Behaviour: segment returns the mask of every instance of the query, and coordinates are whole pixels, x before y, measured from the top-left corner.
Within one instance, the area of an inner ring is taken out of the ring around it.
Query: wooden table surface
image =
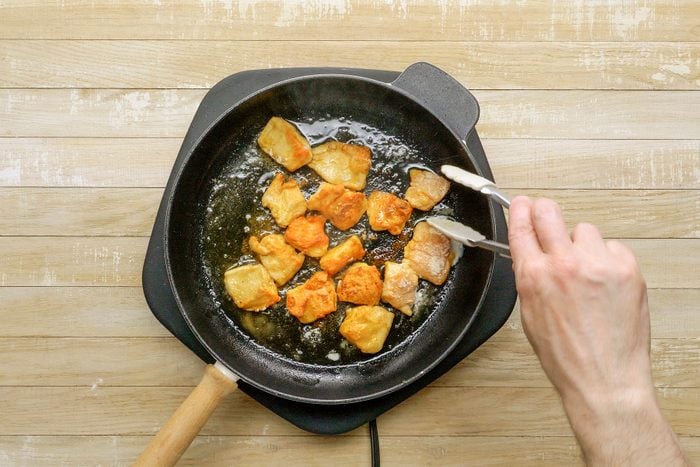
[[[400,70],[421,59],[443,68],[474,92],[483,109],[478,128],[497,181],[507,192],[550,197],[561,202],[569,225],[585,220],[598,224],[606,237],[622,239],[638,253],[650,290],[653,367],[661,405],[692,459],[700,460],[700,30],[700,4],[697,0],[579,1],[401,0],[224,1],[0,0],[0,459],[0,465],[129,465],[202,375],[203,364],[155,321],[143,299],[140,275],[148,238],[167,175],[195,109],[208,88],[227,75],[246,69],[297,66],[344,66]],[[517,312],[492,339],[438,381],[378,419],[384,465],[572,465],[582,460],[558,400],[522,333]],[[306,434],[239,392],[222,404],[181,461],[181,465],[369,465],[369,443],[366,426],[337,437]]]

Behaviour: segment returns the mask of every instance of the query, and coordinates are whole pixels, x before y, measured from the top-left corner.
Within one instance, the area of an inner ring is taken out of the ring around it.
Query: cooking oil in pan
[[[208,204],[202,224],[201,249],[211,291],[233,324],[243,329],[259,344],[285,357],[306,363],[329,365],[348,364],[374,357],[363,354],[342,338],[338,330],[347,309],[355,305],[339,302],[337,311],[311,324],[302,324],[287,312],[285,302],[286,291],[304,282],[315,272],[321,270],[317,259],[307,257],[301,269],[291,281],[279,290],[282,300],[263,312],[250,312],[238,309],[227,295],[222,281],[226,269],[255,261],[246,240],[252,235],[260,236],[284,232],[275,223],[267,209],[262,207],[261,198],[275,173],[289,173],[261,151],[253,138],[247,145],[239,146],[227,154],[227,161],[211,186]],[[406,141],[363,123],[346,118],[294,122],[313,146],[332,140],[369,146],[372,152],[372,165],[367,179],[366,194],[378,189],[400,195],[408,188],[408,170],[413,167],[432,168],[428,156]],[[367,252],[363,261],[381,268],[386,260],[401,262],[404,247],[410,239],[413,225],[426,214],[416,210],[402,233],[397,236],[370,230],[366,214],[355,227],[343,232],[326,223],[331,248],[354,234],[361,238]],[[421,280],[413,315],[409,317],[385,304],[381,304],[395,313],[394,322],[381,355],[409,340],[443,298],[440,288]],[[307,198],[316,191],[321,181],[320,177],[306,166],[291,175],[298,183]],[[450,214],[452,199],[449,195],[427,215]]]

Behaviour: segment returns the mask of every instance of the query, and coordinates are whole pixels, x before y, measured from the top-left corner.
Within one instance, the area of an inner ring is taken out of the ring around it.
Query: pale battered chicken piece
[[[435,229],[426,222],[420,222],[415,226],[412,239],[407,244],[404,250],[404,261],[417,273],[420,278],[425,279],[436,285],[442,285],[447,278],[454,256],[451,245],[450,239]]]
[[[442,200],[449,190],[450,184],[448,180],[432,172],[418,169],[409,169],[410,185],[406,192],[405,197],[412,207],[424,211],[428,211]]]
[[[325,272],[317,272],[303,284],[288,291],[286,295],[286,302],[289,313],[297,318],[300,322],[305,324],[310,323],[327,315],[333,312],[337,309],[337,297],[333,281],[329,277]]]
[[[412,268],[404,263],[396,263],[388,261],[384,265],[384,278],[381,299],[408,316],[412,315],[412,308],[415,302],[417,288],[419,280],[418,276]]]
[[[274,304],[280,300],[276,286],[272,278],[265,268],[259,264],[249,264],[227,270],[224,275],[224,283],[227,292],[237,306],[242,309],[250,311],[261,311]]]
[[[307,164],[311,161],[312,157],[311,147],[306,139],[298,130],[294,125],[279,117],[272,117],[263,129],[258,138],[258,143],[263,151],[288,170],[292,172]]]
[[[339,300],[360,305],[375,305],[379,303],[381,297],[382,287],[382,282],[380,273],[376,266],[371,266],[365,263],[355,263],[348,268],[338,285],[337,291]]]
[[[262,197],[262,205],[270,210],[272,215],[276,222],[280,227],[287,227],[293,219],[304,215],[307,208],[307,203],[295,179],[289,178],[286,182],[284,177],[281,173],[277,173]]]
[[[344,320],[340,326],[339,331],[343,337],[358,348],[362,353],[377,353],[382,349],[391,328],[394,317],[393,313],[380,306],[359,306],[347,310]]]
[[[361,241],[355,234],[340,244],[332,248],[324,255],[320,258],[320,265],[323,270],[332,276],[344,268],[347,264],[360,259],[365,256],[365,251]]]
[[[412,212],[412,206],[405,200],[401,199],[390,193],[379,191],[373,191],[368,198],[368,203],[367,212],[371,228],[376,231],[381,231],[388,230],[391,234],[396,235],[400,234],[405,224],[409,219]]]
[[[249,244],[252,251],[257,255],[258,259],[268,272],[278,286],[282,286],[290,280],[298,271],[302,267],[305,257],[303,253],[297,253],[295,249],[285,242],[283,234],[271,234],[264,236],[260,241],[256,236],[252,236],[249,240]]]
[[[303,217],[298,217],[291,222],[284,234],[285,241],[308,256],[319,258],[325,254],[329,245],[329,238],[325,232],[325,217],[318,215],[310,215]]]
[[[364,189],[371,164],[371,157],[370,148],[363,146],[343,143],[335,141],[331,141],[312,148],[313,158],[307,165],[328,182],[341,185],[357,191]]]
[[[360,219],[367,209],[367,200],[363,193],[346,189],[344,186],[322,182],[317,192],[308,199],[308,208],[319,212],[328,218],[328,219],[334,226],[343,231],[355,225]]]

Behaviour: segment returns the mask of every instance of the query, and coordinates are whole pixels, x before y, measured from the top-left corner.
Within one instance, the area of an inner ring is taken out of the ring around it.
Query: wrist
[[[600,394],[587,394],[581,398],[563,397],[564,407],[587,463],[591,465],[640,465],[634,460],[647,462],[659,455],[665,461],[683,457],[672,430],[662,413],[656,400],[654,389],[652,385],[648,386],[628,388]]]

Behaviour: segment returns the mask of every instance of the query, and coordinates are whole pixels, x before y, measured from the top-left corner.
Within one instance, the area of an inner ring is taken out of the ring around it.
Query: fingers
[[[516,263],[527,259],[542,253],[532,222],[532,215],[531,211],[533,202],[529,197],[519,196],[513,199],[509,211],[509,243],[513,259]]]
[[[601,251],[605,249],[606,245],[598,229],[594,225],[587,223],[580,223],[573,229],[571,237],[573,242],[578,245],[583,249]]]
[[[573,245],[558,204],[551,200],[543,198],[534,201],[532,207],[532,220],[536,234],[542,249],[546,253],[553,254],[557,254],[567,250]]]

